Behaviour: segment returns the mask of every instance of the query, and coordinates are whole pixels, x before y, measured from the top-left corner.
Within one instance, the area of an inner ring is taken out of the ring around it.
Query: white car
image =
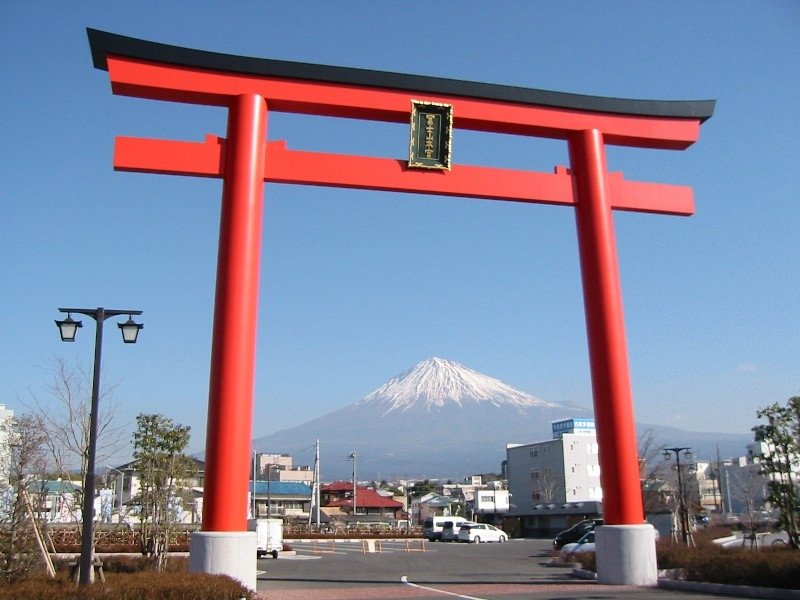
[[[467,522],[462,524],[458,534],[458,542],[472,542],[476,543],[485,542],[498,542],[502,543],[507,541],[508,537],[504,531],[498,528],[488,524]]]
[[[570,556],[576,554],[584,552],[588,552],[595,553],[595,531],[590,531],[585,534],[578,542],[566,544],[561,548],[561,556],[562,560],[568,560]]]

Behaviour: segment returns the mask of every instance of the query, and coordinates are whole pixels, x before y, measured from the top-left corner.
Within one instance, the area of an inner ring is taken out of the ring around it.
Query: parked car
[[[576,542],[582,538],[585,534],[599,526],[603,525],[603,519],[599,518],[593,518],[582,520],[571,527],[557,534],[553,541],[553,545],[555,549],[561,549],[565,544]]]
[[[458,541],[458,536],[461,526],[468,521],[459,518],[452,520],[448,520],[443,523],[440,535],[440,541],[447,542]]]
[[[572,555],[587,552],[595,553],[595,534],[594,529],[588,532],[577,542],[565,544],[561,549],[561,556],[563,560],[567,560]]]
[[[467,522],[469,523],[462,523],[458,535],[458,542],[478,543],[483,542],[498,542],[502,543],[508,540],[508,536],[503,530],[488,524]]]
[[[691,517],[696,526],[701,526],[708,527],[710,520],[707,514],[696,514]]]

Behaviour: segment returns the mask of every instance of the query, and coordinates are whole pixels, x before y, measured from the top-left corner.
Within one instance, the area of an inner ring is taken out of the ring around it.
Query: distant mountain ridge
[[[349,479],[351,472],[350,454],[356,452],[358,478],[362,480],[396,479],[426,477],[460,478],[470,474],[500,471],[507,443],[531,443],[552,439],[551,421],[567,418],[592,417],[591,410],[544,401],[453,361],[435,357],[420,362],[352,404],[294,427],[255,439],[253,445],[255,452],[294,453],[320,440],[321,456],[321,476],[323,480]],[[730,456],[743,453],[748,436],[733,434],[699,434],[651,425],[638,425],[639,433],[652,428],[659,444],[693,445],[698,457],[714,457],[715,443],[719,443],[721,455]]]

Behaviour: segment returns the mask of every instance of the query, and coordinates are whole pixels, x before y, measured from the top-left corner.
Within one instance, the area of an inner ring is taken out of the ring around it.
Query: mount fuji
[[[322,480],[350,479],[352,464],[346,460],[352,453],[356,454],[357,477],[361,480],[427,477],[444,477],[459,478],[472,473],[499,472],[501,463],[505,458],[507,442],[526,443],[551,439],[551,421],[566,418],[592,416],[587,409],[544,401],[450,360],[431,358],[418,364],[352,404],[298,426],[253,440],[255,452],[281,453],[307,447],[319,438],[320,442]]]

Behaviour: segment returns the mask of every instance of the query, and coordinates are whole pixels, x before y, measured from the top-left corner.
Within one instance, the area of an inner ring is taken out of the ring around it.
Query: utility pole
[[[722,480],[723,472],[719,449],[719,443],[716,446],[716,472],[717,474],[715,482],[715,506],[716,504],[716,496],[719,492],[720,501],[717,507],[718,511],[723,515],[723,522],[724,520],[724,515],[725,511],[724,498],[722,491]]]
[[[312,522],[312,512],[314,512],[316,529],[319,529],[320,525],[320,481],[319,458],[319,439],[317,439],[315,445],[315,457],[313,474],[312,493],[311,503],[314,510],[309,510],[308,526],[310,526]]]
[[[321,498],[320,461],[320,450],[319,439],[316,440],[315,459],[315,472],[314,476],[315,484],[314,494],[316,526],[318,530],[320,527],[320,504]]]
[[[352,502],[353,516],[355,516],[357,511],[357,502],[356,479],[356,452],[352,452],[349,456],[349,458],[352,462]]]

